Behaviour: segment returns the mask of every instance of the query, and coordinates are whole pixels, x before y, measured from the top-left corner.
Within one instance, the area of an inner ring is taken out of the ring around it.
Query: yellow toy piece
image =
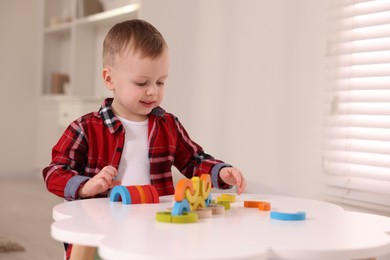
[[[221,195],[217,197],[217,202],[222,201],[226,201],[232,203],[232,202],[236,202],[236,197],[235,195],[227,194],[221,194]]]
[[[194,223],[198,221],[198,216],[197,214],[193,212],[188,212],[190,213],[183,213],[183,215],[176,216],[172,216],[172,223]]]
[[[202,198],[204,197],[198,196],[193,204],[189,205],[191,206],[191,210],[196,210],[200,208],[206,208],[206,204],[204,199]]]
[[[185,192],[185,197],[191,205],[195,202],[199,195],[200,187],[200,181],[199,177],[195,176],[196,177],[192,177],[191,181],[193,189],[193,191],[192,191],[188,189]]]
[[[156,221],[160,222],[169,223],[176,223],[180,224],[185,223],[193,223],[197,222],[198,218],[198,216],[197,214],[192,212],[188,213],[183,213],[182,215],[176,216],[172,216],[170,212],[164,211],[160,212],[157,212],[156,215]]]
[[[211,182],[211,178],[209,174],[202,174],[200,177],[200,194],[203,198],[205,200],[207,199],[211,191],[212,187]]]
[[[218,201],[212,200],[212,204],[216,204],[221,205],[226,209],[224,210],[229,210],[230,208],[230,202],[224,201]]]
[[[172,217],[170,212],[168,211],[160,211],[162,212],[157,212],[156,215],[156,221],[160,222],[171,223],[171,221]]]

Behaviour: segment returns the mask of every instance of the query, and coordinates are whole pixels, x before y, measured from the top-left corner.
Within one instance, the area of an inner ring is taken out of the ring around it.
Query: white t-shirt
[[[125,140],[124,147],[119,165],[117,179],[122,181],[121,185],[125,186],[136,185],[145,185],[150,184],[150,164],[148,156],[148,119],[142,122],[138,122],[130,121],[120,117],[118,117],[125,129]]]

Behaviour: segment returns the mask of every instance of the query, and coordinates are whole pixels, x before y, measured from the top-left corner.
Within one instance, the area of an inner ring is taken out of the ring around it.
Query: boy
[[[186,131],[176,117],[166,112],[159,106],[163,99],[165,84],[169,71],[169,55],[166,43],[159,31],[146,21],[136,19],[116,24],[108,33],[103,44],[103,79],[107,88],[113,92],[113,98],[106,99],[99,111],[85,115],[71,123],[52,150],[52,163],[43,170],[43,176],[49,191],[68,200],[106,196],[109,189],[116,185],[138,185],[151,184],[155,186],[160,196],[174,194],[174,189],[171,171],[172,165],[188,178],[206,173],[211,175],[212,185],[220,189],[227,189],[236,184],[238,194],[242,193],[246,185],[245,178],[239,170],[205,153],[199,145],[191,140]]]

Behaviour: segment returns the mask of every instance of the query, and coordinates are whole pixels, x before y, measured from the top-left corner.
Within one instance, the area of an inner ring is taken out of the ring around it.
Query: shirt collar
[[[115,115],[112,109],[111,105],[113,101],[113,98],[108,98],[103,101],[98,113],[102,118],[104,123],[109,129],[110,133],[113,133],[117,131],[122,125],[120,121]],[[156,117],[162,117],[166,114],[164,109],[160,107],[156,107],[151,111],[150,115],[152,115]]]

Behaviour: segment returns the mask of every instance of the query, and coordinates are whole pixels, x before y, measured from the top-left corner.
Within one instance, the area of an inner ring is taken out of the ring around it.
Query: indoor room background
[[[203,0],[195,1],[167,0],[163,1],[143,0],[140,16],[154,24],[163,34],[169,46],[172,61],[166,96],[163,107],[178,116],[187,129],[192,138],[202,145],[207,152],[241,169],[247,178],[247,192],[277,193],[316,198],[321,185],[321,142],[323,115],[324,67],[326,42],[326,19],[327,1],[297,0],[293,1],[279,0],[268,1],[254,0],[241,1],[223,0],[211,1]],[[40,177],[41,165],[37,156],[46,156],[49,164],[51,150],[42,147],[37,136],[42,129],[53,128],[53,122],[38,122],[39,112],[42,53],[42,1],[25,1],[1,0],[0,5],[1,64],[0,62],[3,116],[0,138],[1,156],[0,177]]]

